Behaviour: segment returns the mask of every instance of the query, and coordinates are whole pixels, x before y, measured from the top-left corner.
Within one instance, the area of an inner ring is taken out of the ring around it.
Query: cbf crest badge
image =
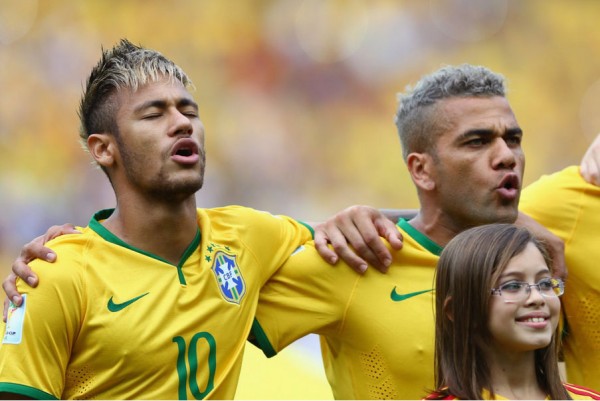
[[[213,258],[213,264],[211,268],[215,275],[221,292],[224,298],[228,301],[233,303],[240,304],[241,300],[245,294],[246,289],[244,280],[239,267],[236,262],[236,257],[228,254],[222,251],[217,251]]]

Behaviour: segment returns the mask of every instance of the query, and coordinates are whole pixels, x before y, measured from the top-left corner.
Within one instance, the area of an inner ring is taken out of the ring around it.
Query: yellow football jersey
[[[567,336],[563,339],[565,361],[568,381],[595,389],[600,389],[600,375],[597,370],[600,363],[600,269],[598,265],[600,258],[600,187],[587,183],[579,173],[579,167],[573,166],[558,172],[541,178],[526,188],[521,196],[520,209],[548,228],[565,241],[565,254],[568,273],[565,292],[562,298],[564,312],[567,322]]]
[[[436,265],[441,248],[402,219],[398,225],[404,237],[403,249],[393,253],[393,263],[386,275],[370,269],[363,275],[359,275],[342,262],[333,267],[322,260],[311,241],[294,254],[261,291],[253,342],[260,346],[267,356],[272,356],[295,340],[309,333],[320,334],[325,369],[335,399],[420,399],[433,388],[434,316],[433,280]]]
[[[98,212],[81,234],[61,236],[48,244],[59,256],[53,265],[38,260],[31,264],[40,278],[40,285],[34,290],[19,282],[18,288],[25,296],[24,306],[11,309],[0,351],[0,390],[37,398],[162,399],[210,398],[232,399],[235,393],[246,339],[253,323],[260,288],[298,246],[312,238],[311,230],[289,218],[236,206],[214,209],[197,209],[198,234],[176,266],[144,251],[131,247],[109,232],[100,222],[111,214],[112,210]]]

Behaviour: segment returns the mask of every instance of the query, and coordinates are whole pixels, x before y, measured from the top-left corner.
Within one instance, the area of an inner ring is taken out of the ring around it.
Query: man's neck
[[[440,246],[443,247],[453,238],[457,235],[460,231],[453,227],[445,221],[441,212],[442,211],[429,211],[422,208],[419,212],[413,219],[409,220],[409,223],[416,229]]]
[[[158,256],[175,265],[179,263],[182,256],[195,237],[198,229],[195,198],[192,196],[180,203],[168,202],[149,202],[137,199],[133,200],[118,199],[116,208],[112,215],[102,223],[108,230],[125,242],[132,246]]]

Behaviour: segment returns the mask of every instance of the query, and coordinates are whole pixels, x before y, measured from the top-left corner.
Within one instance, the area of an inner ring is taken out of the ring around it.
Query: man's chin
[[[503,213],[499,213],[496,217],[495,220],[490,222],[491,223],[507,223],[512,224],[516,222],[518,215],[518,211],[514,210],[508,210]]]
[[[489,224],[504,223],[513,224],[517,220],[518,214],[517,210],[507,209],[502,210],[494,210],[489,213],[483,213],[476,215],[471,215],[471,227]]]
[[[195,195],[203,186],[203,180],[196,180],[192,182],[177,183],[152,190],[150,190],[151,196],[158,200],[163,201],[176,203],[181,202]]]

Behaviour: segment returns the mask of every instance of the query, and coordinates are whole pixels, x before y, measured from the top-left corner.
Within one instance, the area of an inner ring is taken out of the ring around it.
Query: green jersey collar
[[[425,235],[419,231],[411,225],[405,219],[401,218],[398,222],[397,225],[401,228],[422,246],[432,253],[438,256],[442,253],[443,248],[437,244]]]
[[[112,243],[161,261],[165,263],[172,264],[158,256],[132,246],[128,244],[116,236],[100,223],[103,220],[105,220],[112,215],[115,209],[103,209],[94,214],[89,223],[89,227],[105,240]],[[181,267],[189,257],[200,244],[201,236],[199,228],[198,227],[195,237],[184,253],[177,267]]]

